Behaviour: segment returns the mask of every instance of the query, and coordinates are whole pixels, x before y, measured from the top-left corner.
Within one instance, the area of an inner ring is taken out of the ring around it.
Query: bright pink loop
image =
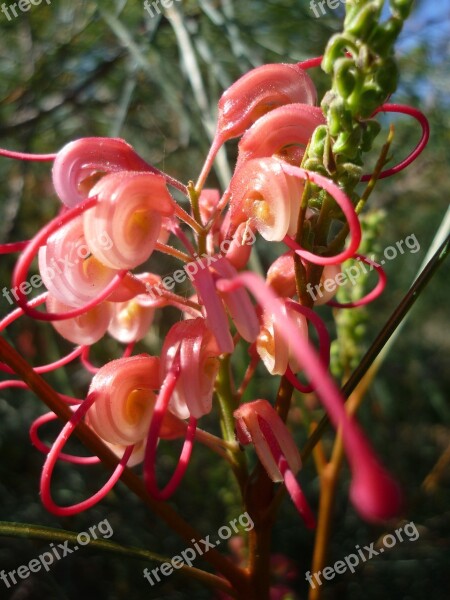
[[[174,473],[170,480],[162,490],[158,488],[155,471],[156,459],[156,451],[162,424],[168,408],[169,403],[177,382],[179,375],[179,366],[175,365],[168,373],[165,380],[162,385],[155,406],[147,438],[144,462],[144,478],[147,489],[154,498],[161,501],[167,500],[173,495],[180,484],[188,466],[193,447],[197,425],[197,419],[191,416],[189,419],[186,435],[179,461]],[[175,357],[174,363],[179,362]]]
[[[0,156],[13,159],[20,160],[40,162],[47,162],[52,161],[56,158],[57,154],[32,154],[13,151],[5,149],[0,149]]]
[[[262,433],[278,466],[283,477],[286,488],[297,510],[304,520],[305,524],[308,529],[314,529],[316,526],[316,521],[313,513],[308,504],[305,496],[299,485],[295,476],[289,466],[286,458],[283,453],[279,443],[274,434],[268,422],[258,414],[257,419]]]
[[[328,369],[330,361],[330,337],[327,329],[323,321],[317,313],[308,307],[299,304],[292,300],[288,300],[285,305],[291,309],[295,310],[307,318],[312,323],[316,330],[319,338],[319,355],[325,368]],[[288,367],[285,376],[292,385],[302,393],[310,393],[315,389],[313,385],[305,385],[300,382],[295,374],[288,365]]]
[[[343,262],[354,255],[358,248],[361,240],[361,227],[354,207],[349,197],[331,180],[317,173],[306,170],[286,163],[282,163],[282,169],[289,175],[310,181],[315,184],[321,187],[333,197],[343,212],[347,220],[351,237],[350,242],[347,248],[339,254],[332,257],[319,256],[303,249],[297,242],[288,236],[283,239],[284,243],[304,259],[314,264],[325,265],[337,264]]]
[[[384,104],[375,111],[372,116],[374,116],[381,112],[391,112],[409,115],[416,119],[420,124],[422,128],[422,135],[419,142],[411,153],[402,161],[393,167],[381,172],[377,179],[383,179],[401,171],[411,164],[420,154],[424,149],[428,142],[430,134],[430,128],[428,120],[422,112],[410,106],[398,104]],[[361,181],[369,181],[373,174],[366,174],[362,176]]]
[[[43,425],[54,420],[58,419],[57,415],[53,412],[49,412],[37,418],[32,424],[29,431],[31,442],[41,453],[48,454],[52,448],[49,447],[40,440],[38,433],[39,428]],[[58,456],[61,460],[75,464],[86,465],[99,463],[100,459],[95,456],[87,457],[83,457],[62,453]]]
[[[0,382],[0,390],[10,388],[18,388],[32,391],[28,384],[21,380],[8,380]],[[58,394],[60,399],[68,404],[80,404],[83,402],[76,398],[59,393]]]
[[[3,244],[0,245],[0,255],[5,254],[13,253],[22,251],[26,248],[29,243],[29,240],[25,240],[27,241],[23,241]]]
[[[321,56],[312,58],[300,62],[296,65],[305,70],[307,70],[311,68],[320,67],[324,56]]]
[[[7,327],[13,322],[25,314],[21,308],[17,308],[10,313],[0,321],[0,332],[4,330]],[[47,292],[33,299],[29,302],[29,306],[32,307],[38,306],[42,304],[46,301],[48,294]]]
[[[361,299],[353,302],[341,303],[331,300],[326,303],[330,306],[338,308],[352,308],[365,305],[371,302],[380,296],[384,290],[387,282],[387,277],[385,272],[381,265],[360,254],[355,254],[353,258],[358,260],[374,268],[378,275],[379,279],[377,284],[374,289]]]
[[[100,369],[100,368],[93,365],[89,359],[89,354],[91,346],[83,346],[82,352],[80,358],[82,363],[86,370],[92,374],[96,374]]]
[[[25,382],[18,380],[6,380],[0,382],[0,390],[11,388],[29,389],[29,387]]]
[[[40,484],[40,489],[41,499],[44,506],[48,511],[58,516],[72,516],[92,507],[105,497],[114,486],[120,478],[132,453],[134,446],[128,446],[110,478],[101,489],[89,498],[79,503],[65,507],[58,506],[52,499],[50,488],[53,471],[62,449],[78,424],[85,415],[87,411],[96,399],[96,395],[92,394],[91,398],[86,398],[74,413],[72,417],[65,425],[58,436],[48,454],[42,472]]]
[[[76,358],[82,353],[82,347],[77,347],[70,353],[58,360],[52,363],[33,368],[34,372],[41,374],[50,372],[64,366],[68,364]],[[0,363],[0,371],[6,372],[11,374],[16,373],[9,366],[4,363]]]
[[[87,371],[93,374],[97,374],[101,367],[97,367],[90,361],[89,356],[91,346],[81,346],[80,358],[81,362]],[[131,356],[136,342],[130,342],[126,347],[122,356],[122,358],[127,358]]]
[[[81,203],[75,207],[59,215],[47,224],[30,242],[17,262],[14,271],[12,281],[12,286],[16,292],[18,305],[29,316],[38,320],[49,321],[64,320],[76,317],[86,312],[104,301],[120,283],[127,273],[127,270],[118,271],[112,280],[97,297],[85,305],[64,313],[43,313],[32,308],[30,303],[26,302],[26,295],[22,293],[20,287],[26,280],[30,266],[40,247],[45,244],[50,235],[64,225],[95,205],[97,198],[93,197]]]

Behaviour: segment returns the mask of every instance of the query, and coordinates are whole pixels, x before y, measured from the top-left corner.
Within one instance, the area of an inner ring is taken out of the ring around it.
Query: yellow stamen
[[[137,424],[143,417],[149,406],[149,403],[154,399],[154,395],[152,391],[147,389],[136,389],[129,394],[126,401],[124,409],[124,415],[127,422],[132,425]]]
[[[133,212],[132,216],[128,221],[126,235],[132,241],[134,245],[138,245],[146,239],[152,223],[152,211],[145,209],[141,209]]]

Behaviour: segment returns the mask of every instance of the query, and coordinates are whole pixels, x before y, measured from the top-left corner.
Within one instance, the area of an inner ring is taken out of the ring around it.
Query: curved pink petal
[[[221,353],[213,335],[206,325],[205,319],[199,317],[179,322],[173,325],[167,335],[161,353],[161,377],[166,377],[170,370],[174,368],[174,361],[178,356],[179,366],[179,371],[176,385],[170,399],[170,410],[182,420],[192,416],[198,419],[211,411],[214,385],[219,366],[218,358]]]
[[[57,332],[63,337],[73,343],[83,345],[90,345],[96,343],[104,336],[109,325],[112,317],[111,305],[106,302],[102,302],[83,314],[73,318],[61,321],[55,321],[51,323]],[[71,308],[49,294],[46,301],[46,305],[48,312],[62,313],[71,310]]]
[[[251,225],[255,227],[264,238],[269,241],[281,241],[296,223],[302,194],[303,184],[296,172],[294,177],[284,170],[284,162],[271,158],[258,158],[244,162],[240,168],[236,171],[230,183],[230,216],[231,224],[235,227],[242,222],[249,220]]]
[[[87,400],[95,399],[86,416],[86,421],[95,432],[103,439],[112,444],[128,446],[143,441],[146,437],[152,416],[156,398],[154,391],[159,388],[160,380],[159,372],[160,368],[159,358],[146,355],[139,355],[131,357],[114,360],[102,367],[94,377],[90,386]]]
[[[137,299],[133,299],[126,302],[120,303],[108,303],[110,307],[110,320],[107,329],[109,334],[115,339],[122,343],[127,344],[141,340],[145,337],[153,321],[155,310],[153,307],[147,307],[141,306]]]
[[[218,151],[225,141],[241,135],[260,117],[279,106],[292,103],[315,104],[317,97],[315,87],[311,79],[299,65],[278,63],[263,65],[252,70],[245,74],[229,87],[220,98],[218,105],[218,122],[215,136],[203,168],[196,185],[197,191],[202,189]]]
[[[78,217],[81,213],[94,205],[97,199],[92,198],[56,217],[40,230],[23,251],[15,266],[12,278],[12,288],[17,289],[16,296],[17,302],[21,310],[29,316],[38,320],[49,321],[63,320],[79,316],[105,300],[118,286],[126,274],[125,270],[117,272],[111,282],[94,298],[82,306],[64,313],[47,313],[38,311],[34,307],[42,303],[46,299],[44,294],[28,303],[26,295],[22,291],[22,285],[26,281],[31,264],[39,250],[47,241],[49,237],[69,222]],[[16,318],[19,313],[13,312],[1,322],[0,327],[6,327],[8,323]]]
[[[103,264],[112,269],[132,269],[146,261],[154,250],[162,225],[162,217],[173,215],[175,208],[175,203],[167,188],[163,177],[151,173],[122,172],[106,175],[90,190],[90,197],[97,197],[98,201],[94,207],[83,214],[84,236],[93,255]]]
[[[234,349],[233,339],[231,335],[227,316],[222,301],[217,292],[213,277],[208,268],[203,263],[201,258],[198,262],[198,270],[193,276],[193,282],[199,298],[205,307],[206,315],[206,320],[209,328],[215,336],[218,345],[222,353],[232,353]]]
[[[296,164],[300,164],[305,149],[316,127],[326,122],[321,108],[304,104],[288,104],[273,110],[256,121],[245,133],[239,143],[239,151],[236,169],[240,167],[244,162],[253,158],[260,158],[273,156],[274,154],[281,155],[285,152],[284,157],[288,159],[293,148],[297,147],[300,151],[295,153]]]
[[[239,334],[248,342],[254,342],[258,335],[260,327],[254,306],[251,302],[248,294],[245,289],[239,289],[229,293],[223,293],[224,302],[227,308]],[[213,266],[214,270],[220,277],[231,278],[238,274],[233,265],[226,259],[222,257],[215,261]]]
[[[122,139],[112,138],[91,137],[83,138],[70,142],[60,150],[56,156],[53,167],[53,183],[56,193],[65,205],[71,208],[86,198],[96,178],[101,177],[108,173],[122,171],[144,171],[151,170],[150,166],[139,156],[129,144]]]
[[[78,307],[92,300],[110,284],[119,271],[104,265],[92,256],[85,237],[83,227],[83,220],[80,216],[61,227],[48,238],[46,245],[39,248],[39,271],[43,282],[53,297],[69,307]]]
[[[219,112],[218,123],[218,129],[224,139],[229,139],[240,135],[259,118],[268,112],[282,105],[294,103],[315,104],[317,97],[315,86],[305,70],[295,64],[278,63],[263,65],[252,70],[242,76],[224,92],[218,103]]]

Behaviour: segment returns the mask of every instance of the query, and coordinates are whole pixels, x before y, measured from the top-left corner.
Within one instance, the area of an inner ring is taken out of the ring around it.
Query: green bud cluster
[[[369,117],[377,110],[395,90],[398,82],[398,70],[394,57],[394,44],[411,9],[413,0],[390,0],[391,17],[380,23],[384,0],[347,0],[343,32],[333,36],[328,43],[322,62],[322,69],[332,76],[332,87],[325,95],[321,104],[327,119],[327,124],[316,128],[303,166],[333,178],[350,196],[362,175],[363,154],[370,151],[374,141],[380,130],[379,123]]]

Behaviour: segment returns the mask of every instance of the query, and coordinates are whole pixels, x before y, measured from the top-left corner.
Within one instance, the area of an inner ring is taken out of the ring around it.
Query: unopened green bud
[[[309,146],[309,156],[319,158],[323,157],[326,138],[328,134],[328,130],[326,125],[321,125],[316,128],[311,138]]]
[[[380,12],[379,2],[369,2],[360,8],[360,9],[351,21],[346,22],[345,27],[345,31],[355,36],[359,39],[363,40],[367,39],[377,24]]]
[[[302,167],[306,170],[312,171],[316,172],[325,176],[329,175],[324,166],[320,160],[316,158],[308,158],[307,160],[303,162]]]
[[[343,99],[337,96],[330,105],[327,115],[327,120],[330,134],[333,136],[337,136],[342,131],[347,131],[352,129],[352,116],[350,111],[346,109]]]
[[[360,180],[362,175],[362,167],[358,166],[351,162],[345,162],[338,165],[337,169],[339,182],[345,189],[349,188],[353,188]]]
[[[381,126],[378,121],[374,120],[369,120],[364,123],[363,134],[362,132],[361,150],[364,152],[368,152],[371,150],[373,142],[381,130]]]
[[[386,96],[394,92],[397,87],[399,77],[399,73],[397,65],[394,59],[389,57],[382,61],[382,63],[379,68],[376,72],[375,76],[377,84],[382,91],[384,96]]]
[[[321,64],[322,68],[326,73],[331,74],[333,71],[335,61],[344,55],[345,49],[357,55],[358,50],[356,44],[356,40],[354,37],[347,34],[335,34],[330,39],[325,50],[324,56]]]
[[[403,22],[400,18],[393,16],[385,22],[377,26],[368,41],[368,43],[374,52],[375,52],[381,56],[387,56],[392,53],[392,48],[394,43],[401,31],[403,26]]]
[[[360,108],[359,115],[362,119],[366,119],[371,117],[376,109],[383,104],[385,100],[387,95],[376,86],[369,86],[363,92],[360,97]]]
[[[356,156],[358,152],[358,147],[360,143],[361,137],[361,130],[359,126],[356,126],[354,130],[350,132],[344,132],[340,133],[337,139],[333,145],[332,150],[334,154],[342,154],[349,158],[352,158]]]
[[[338,92],[345,100],[354,90],[360,77],[360,76],[353,60],[348,58],[340,58],[336,60],[334,69],[336,86]]]
[[[346,13],[344,21],[344,29],[346,29],[347,24],[353,20],[357,15],[361,9],[361,1],[347,0],[345,7]]]
[[[357,325],[353,331],[355,332],[355,337],[358,341],[359,340],[363,339],[366,333],[366,326],[361,323],[358,325]]]
[[[390,0],[390,4],[392,12],[399,15],[402,20],[406,20],[410,14],[413,4],[413,0]]]

